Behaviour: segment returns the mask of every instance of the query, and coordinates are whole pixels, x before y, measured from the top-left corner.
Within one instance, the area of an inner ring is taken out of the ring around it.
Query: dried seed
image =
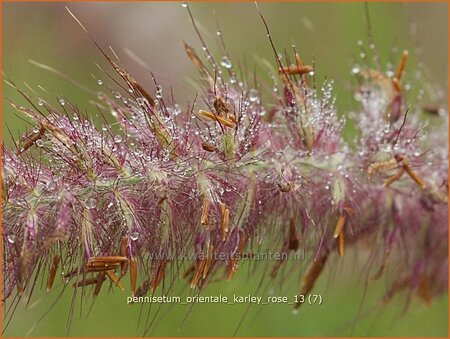
[[[398,81],[400,80],[404,70],[406,63],[408,55],[409,54],[407,50],[404,50],[401,57],[398,65],[396,70],[395,77]]]
[[[29,149],[32,145],[36,143],[37,140],[41,139],[45,132],[45,128],[41,125],[39,128],[38,133],[31,132],[23,137],[22,140],[24,143],[20,150],[17,151],[17,155],[19,155]]]
[[[210,203],[208,199],[206,198],[203,199],[203,204],[201,218],[201,223],[203,226],[207,225],[207,221],[208,217],[209,207]]]
[[[119,263],[115,264],[111,264],[95,263],[96,264],[86,265],[86,271],[89,272],[102,272],[110,270],[113,270],[119,267],[120,265]]]
[[[188,45],[188,44],[184,43],[185,50],[189,58],[194,64],[198,69],[199,71],[204,77],[208,82],[212,88],[214,87],[214,83],[215,83],[213,78],[198,56],[197,55],[193,48]]]
[[[278,186],[281,192],[287,192],[291,191],[294,187],[294,183],[292,182],[286,182],[288,183],[284,183],[282,184],[278,183]]]
[[[300,295],[306,295],[310,292],[314,285],[317,279],[320,275],[325,265],[326,261],[328,257],[329,251],[328,249],[322,249],[321,253],[317,259],[311,263],[307,270],[305,275],[302,280],[300,291]],[[299,301],[293,306],[296,310],[301,304]]]
[[[229,112],[228,106],[220,97],[216,97],[214,101],[213,105],[216,110],[217,114],[222,117],[228,118]]]
[[[119,264],[128,260],[125,256],[104,256],[100,257],[93,257],[89,258],[88,263],[88,264],[95,263],[114,264]]]
[[[375,171],[386,170],[392,169],[398,167],[398,161],[395,159],[390,159],[392,160],[381,162],[377,162],[370,164],[368,168],[368,172],[369,178]]]
[[[229,209],[224,206],[226,205],[221,203],[220,211],[221,213],[220,228],[220,232],[222,241],[225,241],[227,238],[228,233],[229,213]]]
[[[165,274],[165,272],[166,260],[165,262],[164,260],[160,262],[153,280],[151,284],[152,290],[154,292],[160,284]]]
[[[203,270],[204,264],[205,266],[206,260],[204,259],[200,259],[197,263],[193,277],[191,283],[191,288],[196,288],[201,277]]]
[[[47,287],[46,285],[47,292],[50,291],[53,285],[56,274],[59,264],[60,260],[60,256],[59,255],[55,255],[53,258],[52,263],[49,270],[49,273],[47,281]]]
[[[343,229],[339,234],[338,239],[337,237],[338,243],[338,253],[341,258],[344,254],[344,234]]]
[[[89,286],[87,285],[97,284],[99,278],[98,276],[96,277],[90,278],[79,281],[76,282],[72,284],[72,287],[77,288],[75,287]],[[104,281],[105,277],[103,274],[103,279]]]
[[[228,260],[227,276],[227,278],[226,276],[227,281],[230,281],[234,275],[237,269],[237,265],[235,260],[234,258],[230,258],[229,262]]]
[[[206,151],[210,152],[214,152],[215,151],[215,147],[212,145],[206,142],[202,142],[202,148]]]
[[[225,126],[231,128],[235,128],[236,126],[236,121],[234,121],[229,118],[222,117],[211,112],[205,111],[200,109],[198,115],[203,118],[214,121],[218,122],[220,125]]]
[[[414,172],[412,170],[409,165],[409,164],[404,161],[403,164],[403,168],[413,181],[422,188],[426,187],[425,186],[425,184],[423,180]]]
[[[431,298],[428,287],[427,280],[424,276],[422,276],[419,283],[417,293],[422,299],[425,303],[425,304],[430,305],[431,303]]]
[[[155,103],[154,99],[150,96],[146,90],[137,82],[133,79],[131,82],[132,86],[136,93],[136,90],[146,99],[151,107],[154,107]]]
[[[344,215],[340,215],[336,224],[335,230],[333,236],[334,238],[338,238],[339,234],[341,233],[346,220],[346,217]]]
[[[279,72],[280,74],[297,75],[307,74],[313,71],[314,70],[313,67],[309,66],[298,66],[290,65],[292,66],[287,66],[279,67]]]
[[[97,279],[94,290],[93,295],[95,298],[99,293],[100,291],[104,281],[106,279],[105,274],[106,276],[106,272],[102,272],[104,271],[100,272],[99,272],[97,276]]]
[[[384,182],[383,186],[386,187],[390,186],[393,183],[398,180],[402,177],[404,173],[404,169],[402,167],[397,173],[391,176],[384,180]]]
[[[109,269],[106,273],[110,280],[118,287],[123,291],[125,290],[123,286],[119,280],[119,276],[118,278],[117,275],[115,275],[114,271],[110,270]]]

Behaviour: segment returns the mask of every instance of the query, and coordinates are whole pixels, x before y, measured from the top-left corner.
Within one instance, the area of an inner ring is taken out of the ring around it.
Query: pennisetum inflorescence
[[[103,117],[112,114],[119,128],[113,128],[106,122],[99,128],[71,102],[60,98],[58,107],[33,97],[11,83],[29,101],[27,106],[10,103],[33,124],[34,128],[23,135],[14,148],[2,147],[3,300],[30,298],[38,278],[45,276],[47,291],[61,278],[64,286],[88,289],[95,297],[106,282],[124,291],[123,280],[128,278],[131,296],[142,296],[160,289],[169,294],[170,282],[183,277],[193,290],[200,290],[215,278],[232,279],[239,271],[239,261],[245,253],[255,251],[264,243],[274,251],[289,255],[304,248],[307,262],[288,268],[302,273],[297,293],[309,294],[331,256],[344,257],[348,247],[365,252],[372,266],[368,280],[378,280],[390,266],[395,268],[395,275],[391,269],[383,301],[387,301],[399,291],[416,294],[426,302],[447,288],[447,156],[446,115],[435,116],[442,122],[430,133],[416,108],[405,102],[402,79],[407,63],[408,52],[401,53],[396,71],[388,72],[368,61],[353,68],[361,110],[353,116],[360,135],[350,144],[341,137],[345,119],[337,114],[332,81],[317,84],[312,66],[305,63],[296,49],[281,62],[265,21],[261,15],[276,57],[270,94],[256,81],[252,87],[227,55],[216,61],[199,34],[204,49],[201,56],[185,42],[185,52],[200,74],[199,83],[204,91],[183,109],[155,80],[156,92],[151,93],[142,86],[92,39],[120,79],[110,93],[98,92],[95,110]],[[276,260],[268,271],[269,279],[277,279],[284,260]],[[187,263],[179,261],[188,253],[194,254]]]

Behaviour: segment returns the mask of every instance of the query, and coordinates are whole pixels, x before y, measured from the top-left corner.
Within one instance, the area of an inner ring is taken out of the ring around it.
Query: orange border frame
[[[439,3],[445,3],[449,4],[450,0],[369,0],[365,2],[383,3]],[[3,3],[18,2],[31,2],[35,3],[44,2],[66,2],[61,0],[0,0],[0,22],[2,22],[3,16]],[[322,0],[318,1],[310,0],[283,0],[283,2],[303,2],[338,3],[351,3],[364,2],[361,0]],[[447,98],[450,97],[450,89],[449,85],[450,77],[450,27],[447,20],[448,40],[447,49],[447,55],[449,63],[447,69]],[[2,25],[0,25],[0,65],[3,65],[2,50],[2,33]],[[0,109],[0,137],[3,137],[3,111]],[[3,103],[3,81],[0,81],[0,107]],[[450,314],[449,309],[447,309],[448,323],[447,334],[447,338],[450,338]],[[97,2],[128,2],[125,0],[94,0]],[[189,2],[222,2],[215,0],[189,0]],[[0,237],[0,255],[3,259],[3,254],[2,237]],[[227,0],[227,2],[253,2],[250,0]],[[448,234],[448,255],[450,258],[450,231]],[[2,289],[3,278],[2,277],[2,270],[0,270],[0,289]],[[137,2],[151,2],[156,0],[133,0]],[[91,1],[75,0],[70,0],[67,2],[89,2]],[[449,213],[448,214],[448,223],[450,226],[450,210],[449,205],[447,205]],[[271,0],[258,0],[258,2],[278,2]],[[0,317],[0,328],[3,328],[3,317]],[[447,10],[447,19],[450,15],[450,8],[448,5]],[[257,337],[238,337],[244,339],[253,339]],[[168,2],[181,2],[176,0],[162,0]],[[0,311],[1,315],[3,311],[3,303],[0,301],[2,307]],[[450,304],[450,295],[448,295],[448,308]],[[449,269],[448,281],[450,284],[450,271]],[[447,127],[450,135],[450,123]],[[2,230],[2,225],[0,220],[0,233]],[[396,337],[384,337],[388,339],[398,338]],[[214,337],[218,339],[227,338],[225,337]],[[2,159],[0,156],[0,165],[2,166]],[[450,176],[450,167],[448,170],[448,176]],[[0,211],[0,217],[2,217],[2,211]],[[306,339],[308,337],[301,337],[302,339]],[[449,111],[449,107],[447,107],[447,112]],[[448,147],[450,146],[450,142],[448,142]],[[354,337],[345,337],[349,339]],[[2,198],[0,194],[0,202]],[[170,337],[162,337],[165,338],[172,338]],[[0,193],[2,188],[0,186]],[[56,339],[59,337],[52,337]],[[120,337],[115,338],[120,339]]]

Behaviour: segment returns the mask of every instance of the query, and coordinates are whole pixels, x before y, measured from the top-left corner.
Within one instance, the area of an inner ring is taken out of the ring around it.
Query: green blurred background
[[[93,2],[86,3],[3,3],[3,76],[21,86],[29,85],[40,96],[53,103],[60,95],[78,105],[83,110],[94,111],[89,101],[95,98],[57,76],[30,64],[27,60],[32,59],[58,69],[93,90],[100,90],[97,79],[106,80],[106,76],[96,67],[95,62],[108,69],[105,61],[81,29],[63,7],[67,4],[106,50],[111,45],[128,71],[148,88],[153,88],[153,82],[145,71],[124,52],[124,48],[129,48],[149,65],[163,87],[172,86],[178,102],[183,105],[196,94],[189,81],[198,75],[183,51],[182,40],[201,50],[185,9],[178,3],[121,3]],[[409,310],[403,314],[404,301],[400,296],[387,306],[379,306],[379,299],[385,288],[383,281],[370,285],[364,295],[364,279],[358,257],[349,251],[344,264],[333,260],[315,290],[325,298],[322,306],[303,305],[299,315],[293,315],[289,305],[251,306],[236,335],[245,336],[447,336],[448,323],[447,294],[435,299],[430,307],[415,299]],[[352,90],[354,84],[350,71],[353,63],[359,60],[358,39],[367,46],[367,32],[363,3],[263,3],[259,5],[269,24],[277,48],[281,51],[295,43],[305,62],[310,63],[314,54],[317,62],[317,80],[334,79],[338,110],[342,115],[357,109]],[[447,3],[369,3],[374,38],[383,64],[397,64],[399,51],[408,48],[411,52],[406,75],[412,78],[412,70],[422,67],[435,88],[441,91],[433,100],[447,105]],[[229,51],[234,60],[245,60],[250,70],[255,68],[263,78],[268,78],[266,68],[258,66],[263,58],[273,63],[273,57],[263,26],[253,3],[192,3],[191,8],[202,33],[213,51],[217,50],[216,21],[220,26]],[[155,322],[157,326],[151,334],[155,336],[228,336],[233,334],[246,309],[246,305],[197,304],[182,323],[188,307],[178,305],[164,306]],[[84,300],[82,316],[78,299],[70,333],[73,336],[142,336],[143,319],[138,330],[140,306],[126,306],[127,292],[106,294],[104,289],[87,317],[90,300]],[[38,290],[27,309],[21,302],[5,336],[64,336],[72,294],[68,291],[59,297],[60,284],[47,294]],[[212,283],[202,294],[254,294],[264,270],[263,266],[249,277],[249,265],[242,265],[232,281]],[[16,117],[11,107],[3,100],[3,142],[11,146],[11,138],[5,127],[6,123],[16,139],[28,126]],[[298,272],[291,272],[282,287],[278,283],[272,293],[292,297],[297,291]],[[23,102],[14,89],[4,85],[3,98]],[[182,281],[175,284],[173,294],[188,295],[186,283]],[[33,327],[56,299],[60,299],[40,323]],[[260,293],[266,296],[270,291],[265,288]],[[352,129],[347,129],[347,136],[352,137]],[[48,93],[38,89],[41,85]]]

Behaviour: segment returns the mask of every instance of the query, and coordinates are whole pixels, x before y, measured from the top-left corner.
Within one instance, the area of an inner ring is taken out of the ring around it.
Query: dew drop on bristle
[[[157,87],[156,85],[156,92],[155,94],[157,99],[161,99],[162,97],[162,87],[158,85]]]
[[[250,89],[249,92],[249,100],[252,102],[256,102],[258,99],[258,91],[255,89]]]
[[[177,104],[175,104],[173,108],[173,113],[176,117],[177,116],[181,114],[181,109],[179,105]]]
[[[137,232],[132,232],[130,235],[130,239],[133,241],[137,241],[139,237],[139,233]]]
[[[12,235],[8,235],[7,238],[8,242],[12,244],[16,243],[15,242],[15,237]]]
[[[95,198],[91,197],[87,199],[86,198],[85,205],[87,209],[94,209],[97,205],[97,200]]]
[[[62,98],[61,98],[58,100],[61,105],[64,106],[65,104],[65,100]]]
[[[41,139],[37,139],[39,140],[36,140],[35,144],[37,145],[35,146],[42,147],[44,146],[44,143]]]
[[[114,142],[117,143],[121,143],[122,141],[123,140],[121,135],[116,135],[114,138]]]
[[[361,70],[358,66],[357,67],[356,65],[352,67],[351,72],[353,75],[359,74]]]
[[[184,2],[180,5],[184,8],[187,8],[188,6],[187,2]]]
[[[98,82],[97,80],[98,85],[102,85],[103,83],[103,81],[99,79]]]
[[[232,64],[230,60],[229,61],[228,57],[224,56],[221,59],[221,63],[220,61],[221,66],[227,69],[228,69],[232,68]]]

